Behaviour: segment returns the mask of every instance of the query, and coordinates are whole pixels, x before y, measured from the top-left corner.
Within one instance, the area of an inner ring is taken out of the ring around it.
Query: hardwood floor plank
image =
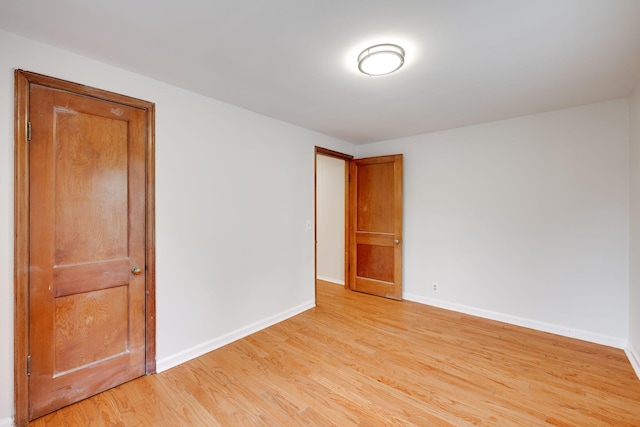
[[[623,351],[607,347],[405,301],[393,301],[345,290],[340,286],[318,281],[317,307],[243,339],[157,375],[140,378],[36,420],[30,426],[257,426],[473,426],[640,426],[640,383]]]

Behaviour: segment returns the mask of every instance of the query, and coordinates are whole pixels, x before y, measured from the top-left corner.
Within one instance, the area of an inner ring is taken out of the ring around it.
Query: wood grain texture
[[[350,162],[349,243],[350,268],[349,275],[349,289],[398,300],[402,300],[402,260],[403,156],[395,155],[356,159]]]
[[[372,280],[388,282],[393,284],[394,278],[393,272],[394,270],[394,250],[393,246],[381,245],[357,244],[357,270],[356,272],[358,277],[365,277]]]
[[[155,373],[155,173],[155,107],[153,103],[21,70],[15,70],[15,188],[14,293],[15,297],[14,346],[14,374],[15,422],[17,426],[25,425],[28,418],[29,406],[29,380],[26,367],[26,358],[30,351],[29,332],[29,308],[30,304],[29,277],[30,235],[32,231],[29,211],[31,191],[30,174],[33,170],[39,171],[41,163],[34,168],[29,167],[32,161],[30,144],[27,140],[27,123],[39,119],[37,111],[30,112],[30,91],[35,86],[79,94],[89,99],[98,99],[112,103],[106,108],[116,117],[126,114],[127,107],[133,107],[133,115],[144,119],[132,121],[130,131],[144,136],[145,142],[139,149],[143,151],[139,161],[128,164],[129,173],[143,176],[141,187],[146,194],[141,206],[145,219],[143,228],[132,224],[124,224],[129,228],[136,228],[141,238],[141,249],[146,255],[146,274],[145,291],[142,298],[146,300],[143,314],[146,324],[145,346],[144,353],[146,373]],[[93,272],[82,264],[56,265],[54,274],[63,279],[64,288],[57,289],[58,296],[73,294],[88,275],[95,273],[103,277],[98,289],[106,289],[121,285],[123,275],[109,278],[102,265]],[[76,163],[60,164],[80,172],[92,172],[92,167],[76,167],[84,161],[73,153],[66,153],[62,159],[80,160]],[[60,119],[59,124],[78,125],[63,107],[56,111]],[[58,193],[73,196],[79,180],[72,180],[59,189]],[[70,241],[78,241],[74,236],[60,236]],[[78,217],[83,215],[83,211],[79,211],[70,216]],[[43,128],[37,125],[34,133],[42,132]],[[104,128],[98,134],[105,135]],[[128,268],[123,273],[129,276]],[[106,374],[112,376],[115,372]]]
[[[30,166],[29,239],[29,349],[31,361],[29,380],[29,418],[35,418],[145,374],[146,275],[131,275],[132,265],[145,265],[146,169],[146,133],[145,116],[140,109],[33,84],[29,95],[32,136],[29,146]],[[106,274],[90,275],[87,270],[103,271],[106,263],[115,269]]]
[[[29,275],[29,152],[27,137],[27,130],[29,106],[29,80],[20,70],[16,70],[14,74],[15,85],[14,104],[14,112],[15,116],[14,125],[14,215],[14,377],[15,423],[19,426],[26,424],[28,409],[28,383],[26,358],[28,353],[28,323],[26,319],[28,312],[29,301],[28,297]]]
[[[317,281],[318,306],[290,319],[160,374],[138,379],[34,421],[30,426],[212,426],[295,426],[299,425],[378,426],[640,426],[640,383],[622,350],[615,349],[405,301],[395,301],[349,291],[340,286]]]
[[[128,128],[129,122],[122,112],[109,117],[100,117],[86,105],[73,105],[74,109],[55,105],[53,114],[55,134],[52,141],[55,154],[54,166],[55,198],[55,235],[56,249],[54,257],[56,266],[109,260],[128,257],[128,237],[127,216],[122,213],[128,210],[128,193],[119,189],[127,189],[128,169],[127,156],[129,135]]]
[[[128,317],[128,305],[127,285],[108,289],[81,293],[55,299],[55,311],[56,325],[54,339],[54,367],[53,371],[56,376],[64,375],[68,371],[78,369],[84,366],[127,353],[129,340]]]

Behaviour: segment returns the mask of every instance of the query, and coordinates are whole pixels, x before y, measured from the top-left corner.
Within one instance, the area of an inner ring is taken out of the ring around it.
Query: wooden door
[[[349,286],[353,290],[394,299],[402,299],[402,182],[403,170],[402,155],[385,156],[353,160],[351,164],[350,177],[350,264],[349,269],[350,275]]]
[[[29,214],[28,284],[28,419],[35,418],[145,374],[147,367],[146,291],[147,287],[147,166],[148,116],[144,109],[32,83],[29,88],[28,210]]]

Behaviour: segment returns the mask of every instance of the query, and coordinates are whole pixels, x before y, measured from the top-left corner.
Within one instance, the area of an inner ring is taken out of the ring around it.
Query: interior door
[[[350,250],[349,283],[352,290],[394,299],[402,299],[402,206],[403,158],[401,154],[352,160],[350,172],[350,219],[349,223],[350,235]]]
[[[145,287],[146,275],[145,206],[147,117],[144,110],[88,96],[38,85],[31,85],[29,95],[29,114],[31,137],[29,144],[29,318],[28,394],[30,420],[145,374]]]

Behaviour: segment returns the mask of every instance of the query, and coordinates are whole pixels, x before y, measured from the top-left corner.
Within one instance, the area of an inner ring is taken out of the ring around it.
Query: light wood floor
[[[640,426],[640,383],[623,351],[481,319],[405,301],[399,302],[346,291],[341,286],[318,282],[317,307],[286,321],[165,372],[133,381],[37,420],[29,426],[294,426],[302,425],[321,426],[406,426],[478,425],[501,426]]]

